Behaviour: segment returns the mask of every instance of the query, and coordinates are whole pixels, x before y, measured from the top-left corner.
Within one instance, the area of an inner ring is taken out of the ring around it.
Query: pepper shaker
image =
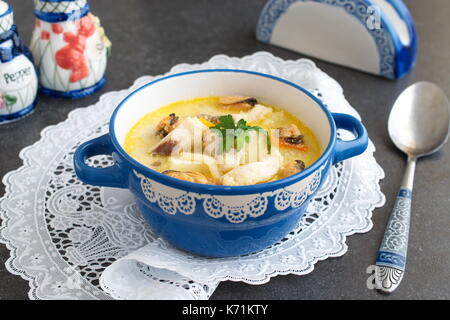
[[[36,17],[35,26],[30,46],[40,74],[40,91],[44,94],[55,97],[72,98],[80,98],[91,94],[102,88],[105,82],[105,72],[107,64],[107,58],[110,52],[111,44],[106,36],[98,18],[91,14],[89,3],[85,0],[34,0],[35,8],[34,12]]]
[[[0,124],[17,120],[31,113],[35,108],[37,101],[38,80],[32,60],[31,54],[27,47],[23,44],[18,34],[17,27],[14,23],[12,6],[0,0]]]

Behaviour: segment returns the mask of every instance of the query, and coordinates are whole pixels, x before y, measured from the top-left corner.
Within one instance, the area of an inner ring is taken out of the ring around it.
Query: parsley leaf
[[[222,129],[235,129],[234,119],[233,119],[232,115],[228,114],[230,115],[220,116],[219,118],[219,122],[216,126],[217,128]]]
[[[271,151],[271,145],[269,135],[267,131],[262,128],[258,126],[248,126],[246,121],[244,119],[240,119],[236,125],[231,114],[219,116],[218,120],[219,120],[218,124],[210,128],[210,129],[221,137],[222,146],[222,150],[219,149],[220,152],[228,152],[234,147],[238,152],[242,149],[245,143],[250,143],[250,138],[249,131],[252,130],[263,132],[267,137],[268,150]]]

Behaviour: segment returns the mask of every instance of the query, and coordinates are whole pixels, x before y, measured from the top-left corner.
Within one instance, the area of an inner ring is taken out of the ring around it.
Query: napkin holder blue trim
[[[391,79],[399,79],[409,72],[415,65],[417,50],[417,37],[414,22],[405,4],[400,0],[269,0],[263,8],[258,21],[256,34],[258,40],[324,60],[385,77]],[[347,33],[339,33],[340,30],[344,30],[347,26]],[[321,38],[313,38],[324,34],[328,36]],[[340,43],[338,39],[345,40]]]

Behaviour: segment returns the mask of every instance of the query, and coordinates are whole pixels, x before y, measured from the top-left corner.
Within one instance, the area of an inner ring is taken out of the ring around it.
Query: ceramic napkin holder
[[[391,79],[401,78],[413,68],[416,58],[417,43],[414,22],[405,4],[400,0],[269,0],[264,7],[260,15],[257,27],[257,36],[258,40],[330,62]]]

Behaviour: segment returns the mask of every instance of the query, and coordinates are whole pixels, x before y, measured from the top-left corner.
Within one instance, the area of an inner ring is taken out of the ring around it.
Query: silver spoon
[[[437,151],[444,145],[448,138],[450,129],[450,105],[444,91],[431,82],[417,82],[403,91],[396,101],[391,111],[388,122],[388,129],[390,137],[394,144],[408,156],[406,169],[395,205],[388,222],[378,254],[376,264],[376,274],[377,288],[381,291],[387,293],[393,292],[401,282],[405,270],[408,241],[414,173],[417,159],[424,156],[429,155]]]

